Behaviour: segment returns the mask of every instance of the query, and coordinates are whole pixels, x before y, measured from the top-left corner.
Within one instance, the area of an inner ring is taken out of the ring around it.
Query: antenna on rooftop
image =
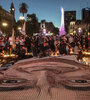
[[[86,0],[87,8],[88,6],[88,2],[89,4],[88,0]]]
[[[82,4],[80,2],[80,9],[79,14],[81,20],[81,12]]]

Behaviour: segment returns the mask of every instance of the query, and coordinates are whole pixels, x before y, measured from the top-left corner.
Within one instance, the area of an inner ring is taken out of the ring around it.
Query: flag
[[[26,35],[26,30],[25,32],[26,26],[26,22],[24,22],[22,29],[20,31],[21,34]]]

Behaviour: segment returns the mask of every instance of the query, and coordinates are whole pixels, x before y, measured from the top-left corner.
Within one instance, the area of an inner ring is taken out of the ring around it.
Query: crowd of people
[[[0,38],[0,52],[1,54],[4,50],[5,53],[11,54],[9,53],[14,53],[19,56],[24,57],[25,53],[32,53],[32,56],[35,57],[40,57],[44,56],[57,55],[55,54],[60,55],[64,55],[64,54],[66,55],[71,53],[72,51],[75,55],[76,54],[80,51],[88,50],[89,46],[88,48],[89,44],[88,46],[88,39],[86,35],[84,34],[81,35],[77,34],[73,36],[71,35],[64,35],[60,37],[58,35],[54,36],[44,36],[46,35],[38,36],[31,36],[33,37],[25,36],[19,36],[15,37],[15,41],[14,39],[13,42],[11,37],[8,38],[7,36],[1,37]]]

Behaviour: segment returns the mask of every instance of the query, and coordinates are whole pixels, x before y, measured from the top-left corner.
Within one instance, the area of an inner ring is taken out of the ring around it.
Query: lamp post
[[[80,27],[79,26],[78,31],[79,35],[82,35],[82,28]]]
[[[22,16],[20,16],[19,19],[20,20],[24,21],[26,19]]]
[[[22,27],[24,25],[25,17],[24,16],[20,16],[19,19],[21,21]]]

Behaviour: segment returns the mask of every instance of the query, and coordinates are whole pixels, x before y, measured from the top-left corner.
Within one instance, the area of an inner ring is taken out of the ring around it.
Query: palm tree
[[[23,15],[24,17],[24,13],[27,13],[28,9],[28,5],[25,3],[21,3],[20,6],[19,10],[21,14],[22,12]]]

